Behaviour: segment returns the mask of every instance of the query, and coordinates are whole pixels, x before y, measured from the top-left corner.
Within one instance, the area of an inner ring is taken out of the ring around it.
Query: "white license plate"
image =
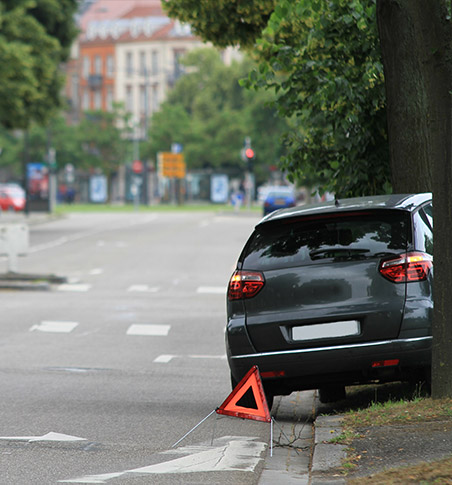
[[[292,327],[292,336],[293,340],[299,341],[330,338],[358,335],[360,332],[360,326],[358,321],[354,320],[348,321],[333,322],[327,323]]]

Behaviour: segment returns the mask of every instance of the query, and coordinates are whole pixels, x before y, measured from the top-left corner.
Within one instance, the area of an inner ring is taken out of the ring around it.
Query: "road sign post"
[[[184,179],[186,175],[186,166],[183,153],[161,152],[157,155],[158,165],[158,172],[161,177],[165,177],[170,179],[171,189],[171,197],[173,202],[176,203],[180,199],[176,193],[176,181],[180,181],[180,179]],[[180,191],[180,182],[178,185]]]

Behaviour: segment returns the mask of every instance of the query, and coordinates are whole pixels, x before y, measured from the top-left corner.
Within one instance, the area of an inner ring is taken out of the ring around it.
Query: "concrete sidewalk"
[[[272,415],[275,421],[273,431],[273,457],[269,448],[268,450],[263,471],[258,485],[273,485],[277,483],[288,485],[338,485],[347,483],[340,473],[340,468],[343,460],[346,456],[345,446],[328,442],[333,438],[341,433],[341,422],[340,417],[332,416],[325,416],[315,417],[316,401],[316,391],[303,391],[286,396],[275,398]]]

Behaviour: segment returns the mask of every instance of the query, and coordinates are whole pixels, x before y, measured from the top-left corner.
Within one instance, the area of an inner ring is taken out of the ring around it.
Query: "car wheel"
[[[240,399],[239,403],[245,407],[248,407],[256,409],[256,404],[253,396],[247,393]],[[274,400],[274,396],[273,392],[269,388],[269,387],[264,385],[264,391],[269,411],[271,411],[273,404]],[[233,391],[238,383],[231,374],[231,384]]]
[[[346,395],[345,386],[329,386],[331,387],[320,388],[318,391],[319,395],[319,399],[321,403],[329,403],[338,401],[346,399]]]

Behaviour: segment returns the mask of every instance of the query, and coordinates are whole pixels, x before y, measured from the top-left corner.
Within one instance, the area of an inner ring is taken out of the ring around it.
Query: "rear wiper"
[[[309,254],[312,260],[331,258],[356,258],[362,256],[367,253],[371,251],[368,249],[362,249],[358,248],[356,249],[348,248],[344,248],[330,247],[332,248],[327,248],[315,250],[311,251]]]

